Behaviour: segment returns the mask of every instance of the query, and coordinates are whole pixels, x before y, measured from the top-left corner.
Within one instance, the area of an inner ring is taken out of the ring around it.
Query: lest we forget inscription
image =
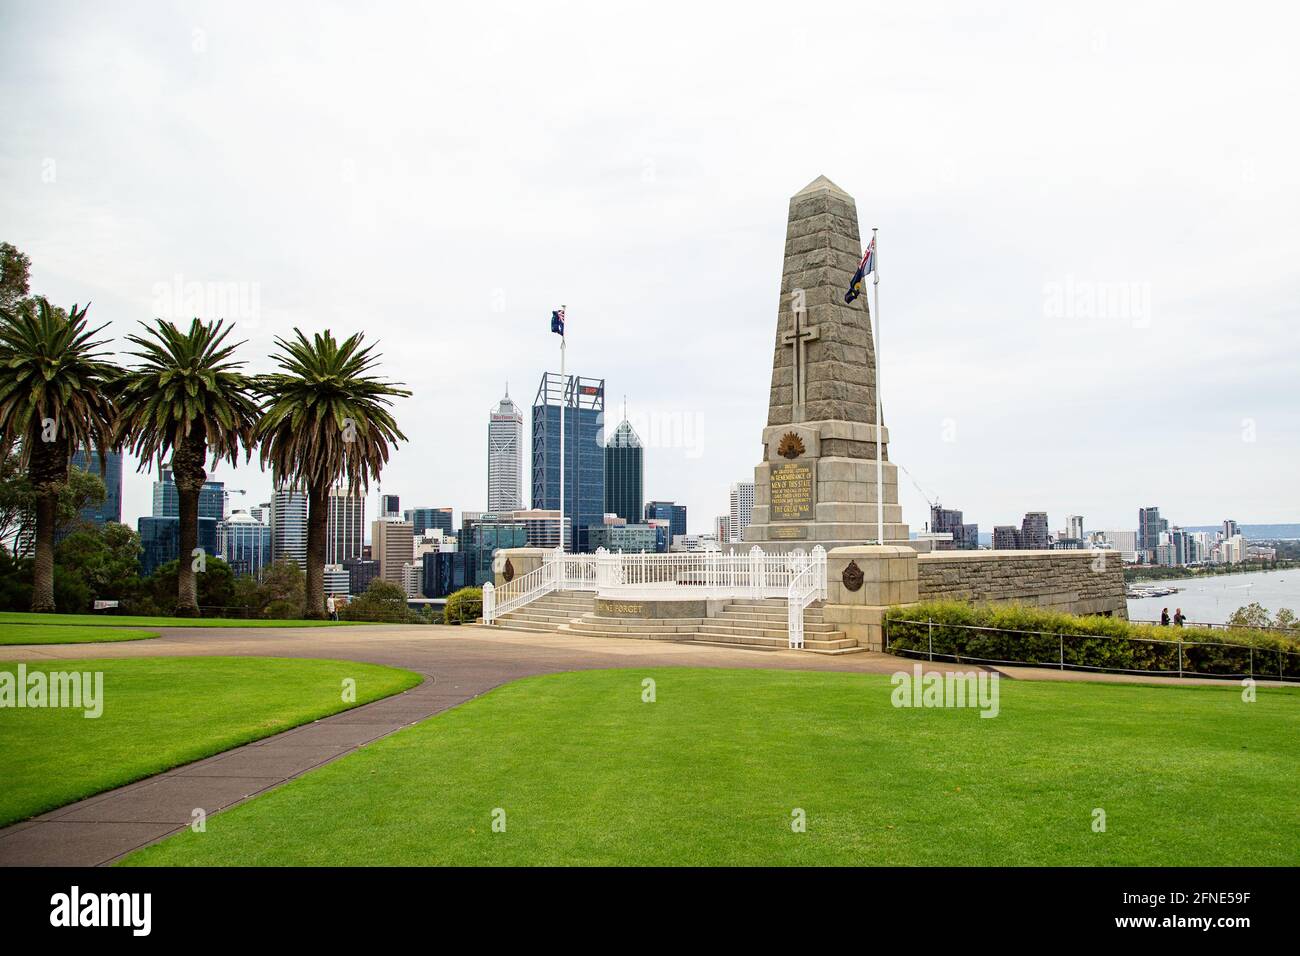
[[[774,468],[770,471],[771,520],[809,520],[813,515],[813,473],[810,465],[789,461]]]

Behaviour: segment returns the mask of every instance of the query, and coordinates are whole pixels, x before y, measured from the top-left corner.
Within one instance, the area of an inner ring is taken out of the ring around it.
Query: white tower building
[[[732,485],[730,493],[729,540],[735,542],[745,541],[744,529],[751,523],[754,502],[754,493],[755,485],[753,481],[742,481]]]
[[[507,385],[506,394],[490,413],[488,432],[488,479],[487,512],[494,513],[515,511],[523,508],[522,462],[523,418],[520,408],[509,398]]]

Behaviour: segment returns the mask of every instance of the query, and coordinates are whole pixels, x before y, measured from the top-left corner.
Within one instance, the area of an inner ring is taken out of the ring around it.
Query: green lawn
[[[58,708],[24,709],[0,707],[0,826],[353,706],[342,701],[342,680],[354,678],[358,705],[419,684],[421,676],[405,670],[345,661],[213,657],[26,662],[26,670],[103,672],[103,714],[89,720],[81,709]],[[17,664],[0,662],[0,671],[16,672]]]
[[[0,645],[55,644],[108,642],[137,640],[159,637],[158,631],[117,629],[101,627],[73,626],[58,624],[20,624],[0,623]]]
[[[1001,681],[999,717],[982,719],[974,709],[894,709],[886,676],[799,672],[654,669],[553,674],[515,682],[374,744],[209,820],[206,834],[184,833],[130,856],[132,865],[572,864],[1293,865],[1300,856],[1300,801],[1294,772],[1300,757],[1300,692],[1262,688],[1255,703],[1243,703],[1239,686],[1183,688],[1091,683]],[[643,704],[641,680],[648,675],[657,681],[657,702]],[[806,812],[807,832],[792,832],[792,810]],[[1093,832],[1094,808],[1106,812],[1106,832]],[[493,832],[494,809],[505,810],[506,832]]]
[[[277,620],[222,618],[182,618],[162,616],[144,616],[89,614],[40,614],[28,612],[0,612],[0,624],[17,623],[25,624],[130,627],[323,627],[356,626],[362,622],[354,622],[319,620]]]

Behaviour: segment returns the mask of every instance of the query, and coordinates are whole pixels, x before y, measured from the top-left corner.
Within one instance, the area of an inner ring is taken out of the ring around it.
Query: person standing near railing
[[[1162,611],[1159,626],[1168,626],[1170,623],[1170,618],[1168,608],[1164,608]]]
[[[1177,608],[1173,620],[1174,626],[1182,627],[1186,619],[1181,610],[1181,608]]]

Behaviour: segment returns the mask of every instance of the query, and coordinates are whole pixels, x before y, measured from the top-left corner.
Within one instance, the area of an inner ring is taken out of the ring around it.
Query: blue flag
[[[562,308],[552,312],[551,325],[551,331],[564,337],[565,310]]]

